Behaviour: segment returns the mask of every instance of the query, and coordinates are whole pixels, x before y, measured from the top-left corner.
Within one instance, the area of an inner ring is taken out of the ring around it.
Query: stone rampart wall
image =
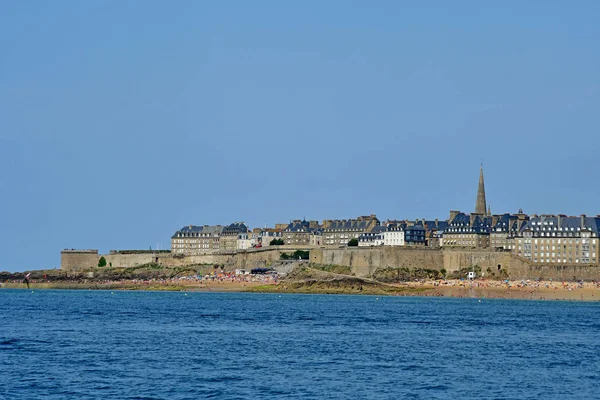
[[[97,266],[99,258],[97,250],[78,251],[70,250],[66,250],[61,252],[61,269],[66,270],[85,269],[95,267]]]
[[[281,252],[293,253],[295,248],[281,246],[281,248],[273,248],[244,251],[238,253],[216,254],[198,255],[178,257],[168,253],[162,253],[118,254],[118,253],[99,255],[97,251],[93,252],[77,252],[73,251],[61,252],[61,269],[68,270],[93,268],[97,266],[99,260],[102,256],[106,259],[107,265],[117,268],[127,268],[154,263],[169,267],[174,267],[196,265],[223,265],[228,271],[237,268],[247,268],[268,267],[274,262],[280,260]]]
[[[416,268],[423,268],[440,270],[443,266],[443,259],[441,250],[422,248],[409,248],[391,247],[369,248],[356,248],[329,249],[325,248],[311,250],[310,259],[312,263],[324,265],[336,265],[349,266],[355,275],[364,277],[372,275],[375,270],[379,268],[398,268],[402,267],[411,269]]]
[[[411,269],[420,268],[436,270],[445,269],[448,274],[462,269],[478,266],[485,278],[500,277],[498,266],[503,271],[502,275],[512,280],[529,279],[577,280],[600,281],[600,266],[569,265],[565,266],[553,266],[533,265],[527,260],[506,252],[483,250],[393,247],[361,248],[310,248],[310,262],[316,264],[349,266],[356,276],[371,277],[378,268],[406,268]],[[114,254],[104,255],[108,264],[112,263],[112,267],[132,267],[152,263],[156,263],[168,267],[174,267],[194,265],[223,265],[228,272],[237,268],[250,269],[260,267],[269,267],[280,259],[281,252],[292,253],[295,248],[279,246],[245,251],[237,253],[175,257],[171,254]],[[100,255],[93,251],[62,251],[61,256],[61,269],[69,270],[90,268],[97,266]]]

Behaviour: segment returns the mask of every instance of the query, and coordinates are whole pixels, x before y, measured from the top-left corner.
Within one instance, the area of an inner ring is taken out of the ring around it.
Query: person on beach
[[[23,282],[24,283],[27,285],[27,289],[30,289],[29,278],[31,274],[32,273],[29,273],[25,275]]]

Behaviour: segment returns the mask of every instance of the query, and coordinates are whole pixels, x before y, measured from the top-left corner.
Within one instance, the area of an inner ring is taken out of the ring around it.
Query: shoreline
[[[478,280],[473,281],[445,280],[443,281],[428,281],[382,284],[374,287],[342,285],[332,285],[330,281],[314,281],[309,283],[301,281],[261,282],[226,281],[166,282],[136,281],[89,282],[31,282],[29,290],[60,290],[153,291],[208,292],[222,293],[231,292],[303,294],[341,294],[391,296],[437,297],[483,299],[557,300],[584,301],[600,301],[600,283],[582,283],[545,281],[535,282],[507,282]],[[0,284],[0,289],[9,289],[28,290],[24,283],[4,282]]]

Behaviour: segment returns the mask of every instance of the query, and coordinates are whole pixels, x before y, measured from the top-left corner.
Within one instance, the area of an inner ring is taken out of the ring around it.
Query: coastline
[[[450,280],[409,282],[389,284],[373,283],[362,281],[360,283],[328,280],[313,281],[250,282],[231,280],[229,281],[195,281],[173,282],[131,281],[96,282],[31,282],[29,290],[74,290],[173,291],[196,292],[233,292],[319,294],[354,294],[361,295],[444,297],[456,298],[542,300],[600,301],[600,284],[588,282],[584,283],[542,281],[536,282],[509,282],[477,280],[473,281]],[[0,284],[1,289],[27,289],[26,284],[15,282],[5,282]]]

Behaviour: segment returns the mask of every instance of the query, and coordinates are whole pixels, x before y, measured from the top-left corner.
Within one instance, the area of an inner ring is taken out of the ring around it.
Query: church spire
[[[479,214],[486,215],[486,202],[485,189],[483,171],[483,167],[481,164],[480,172],[479,183],[476,202],[475,213]]]

